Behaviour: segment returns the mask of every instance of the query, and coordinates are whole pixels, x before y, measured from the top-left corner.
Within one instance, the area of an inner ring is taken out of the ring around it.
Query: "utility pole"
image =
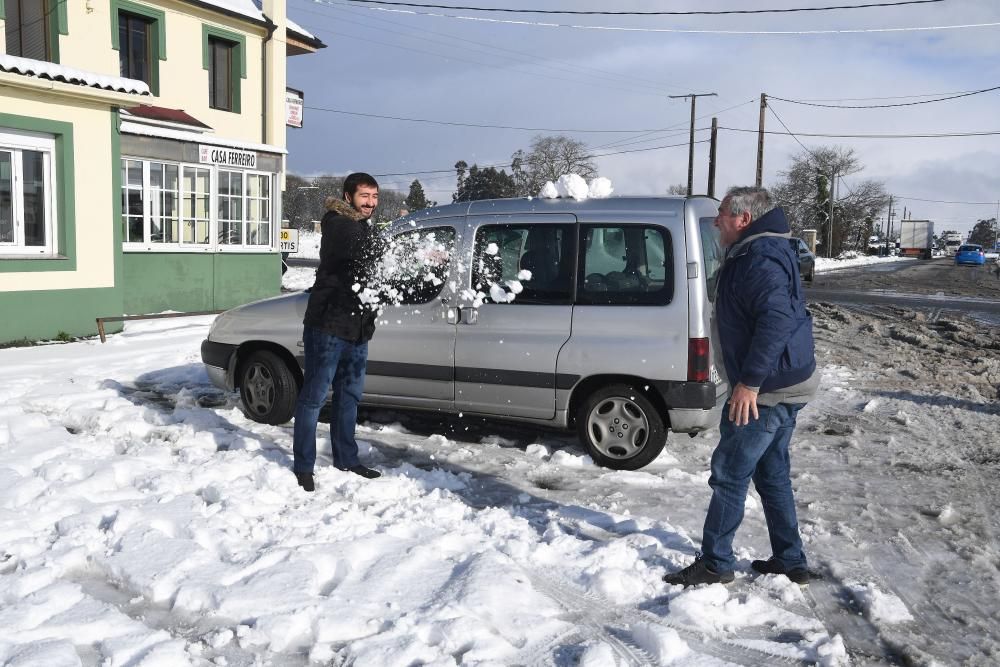
[[[755,183],[756,187],[762,187],[763,158],[764,146],[764,134],[765,112],[767,105],[767,97],[765,93],[761,93],[760,102],[759,127],[758,134],[758,147],[756,167],[756,174]]]
[[[892,209],[893,201],[893,196],[890,194],[889,203],[889,207],[887,217],[887,230],[885,248],[885,256],[889,256],[890,252],[889,243],[890,245],[892,230],[892,221],[893,213]]]
[[[832,253],[833,249],[832,244],[834,220],[834,208],[837,171],[831,171],[829,197],[829,219],[828,236],[827,257],[832,258]]]
[[[714,198],[715,190],[716,161],[717,139],[717,117],[712,118],[710,141],[709,160],[708,181],[707,196]]]
[[[695,111],[697,97],[706,96],[715,96],[718,94],[714,93],[691,94],[683,95],[672,95],[667,97],[674,99],[691,98],[691,104],[690,132],[689,147],[689,158],[688,173],[687,196],[692,196],[693,192],[693,173],[694,151]]]

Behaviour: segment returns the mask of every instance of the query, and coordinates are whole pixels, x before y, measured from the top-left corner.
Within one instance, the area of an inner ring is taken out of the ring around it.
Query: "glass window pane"
[[[126,240],[129,242],[135,242],[139,243],[143,242],[143,217],[129,216],[128,219],[127,232],[127,236]]]
[[[221,195],[228,195],[230,192],[230,178],[231,172],[219,170],[217,192]]]
[[[129,185],[142,186],[143,182],[142,177],[142,162],[130,160],[127,163],[127,184]]]
[[[512,303],[568,303],[572,293],[573,247],[572,228],[564,225],[541,225],[503,226],[484,227],[477,231],[473,275],[473,288],[484,293],[486,301],[496,301],[489,296],[492,287],[498,286],[508,293],[508,298],[513,295],[509,283],[517,280],[523,289]]]
[[[152,162],[154,163],[150,163],[150,184],[152,188],[159,189],[163,187],[163,164]]]
[[[0,243],[14,243],[13,205],[13,155],[9,152],[0,152]]]
[[[163,194],[163,202],[161,208],[161,212],[164,217],[170,217],[172,218],[177,216],[177,196],[174,192],[164,191]]]
[[[673,261],[671,239],[666,231],[658,227],[628,226],[596,226],[585,229],[583,236],[585,248],[581,290],[578,294],[578,302],[607,305],[630,304],[660,305],[671,302],[673,291]]]
[[[179,224],[178,219],[174,218],[163,220],[163,243],[177,243],[179,240],[179,236],[178,232]]]
[[[176,191],[178,188],[178,167],[175,165],[165,165],[165,174],[164,187],[167,189]]]
[[[129,189],[127,192],[127,197],[126,214],[143,216],[143,199],[141,190]]]
[[[206,169],[198,169],[196,180],[197,186],[197,190],[199,193],[206,194],[210,192],[210,171]]]
[[[45,199],[44,153],[26,150],[22,154],[23,184],[22,182],[23,200],[24,243],[27,246],[46,246],[46,213],[47,205]]]
[[[209,219],[209,197],[205,195],[203,196],[198,196],[196,199],[195,217],[202,219]]]

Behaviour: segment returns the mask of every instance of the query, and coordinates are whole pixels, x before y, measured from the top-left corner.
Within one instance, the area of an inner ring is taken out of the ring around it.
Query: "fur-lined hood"
[[[330,196],[325,199],[325,205],[326,209],[355,221],[360,221],[368,218],[362,212],[355,209],[347,202],[344,199]]]

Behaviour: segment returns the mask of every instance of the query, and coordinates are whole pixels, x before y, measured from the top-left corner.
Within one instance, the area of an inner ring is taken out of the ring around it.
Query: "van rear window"
[[[579,274],[582,279],[577,295],[577,303],[600,305],[663,305],[671,302],[674,290],[673,271],[673,254],[671,236],[667,230],[656,226],[608,224],[584,226],[581,231],[583,252],[582,267]]]

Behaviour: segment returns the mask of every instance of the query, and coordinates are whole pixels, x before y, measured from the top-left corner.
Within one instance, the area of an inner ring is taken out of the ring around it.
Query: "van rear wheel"
[[[644,393],[627,384],[615,384],[598,389],[589,395],[579,406],[576,416],[578,435],[594,462],[602,466],[619,470],[637,470],[649,464],[660,454],[666,443],[666,429],[662,418],[653,404]]]

